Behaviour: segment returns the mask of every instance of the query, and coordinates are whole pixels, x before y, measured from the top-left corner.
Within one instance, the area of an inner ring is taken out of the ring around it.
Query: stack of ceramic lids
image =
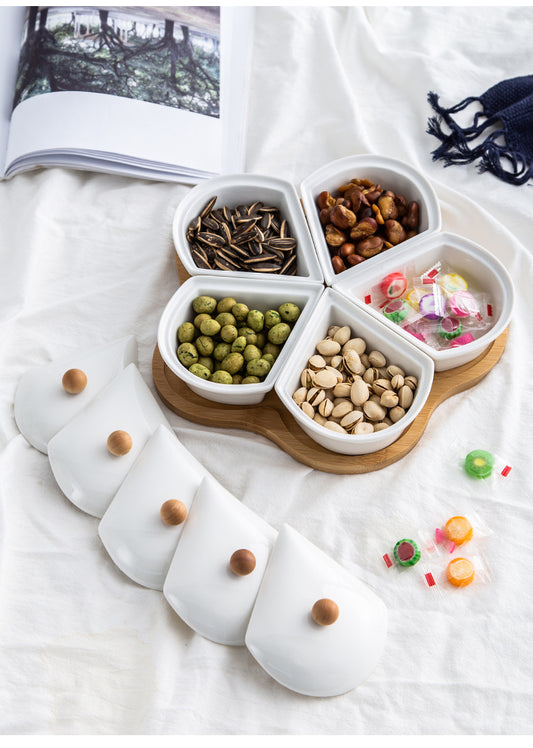
[[[277,531],[221,486],[180,443],[136,366],[137,345],[131,336],[90,351],[80,351],[30,370],[21,379],[15,396],[15,417],[20,430],[33,447],[48,455],[56,482],[70,501],[83,511],[100,519],[98,530],[102,543],[118,568],[138,584],[161,591],[175,612],[197,633],[219,644],[246,646],[258,663],[278,682],[294,691],[313,696],[330,696],[346,692],[363,682],[374,668],[382,652],[386,634],[386,610],[376,594],[287,524]]]

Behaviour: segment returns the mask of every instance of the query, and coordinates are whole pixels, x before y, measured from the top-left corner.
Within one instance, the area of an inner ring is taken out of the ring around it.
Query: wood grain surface
[[[486,350],[472,362],[448,371],[435,374],[432,388],[423,409],[414,421],[392,445],[371,454],[351,456],[338,454],[324,448],[315,442],[301,429],[273,390],[267,394],[262,402],[256,405],[226,405],[209,401],[192,392],[165,364],[157,346],[154,351],[152,365],[153,379],[160,398],[168,408],[183,418],[208,427],[235,429],[254,432],[268,438],[297,461],[320,471],[338,474],[358,474],[378,470],[396,462],[410,452],[420,439],[434,410],[446,399],[474,386],[485,377],[500,359],[505,347],[508,331],[506,329]]]

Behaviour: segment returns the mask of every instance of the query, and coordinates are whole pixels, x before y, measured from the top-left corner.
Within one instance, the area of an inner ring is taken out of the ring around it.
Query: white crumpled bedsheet
[[[431,161],[430,152],[438,142],[425,133],[429,90],[438,92],[446,106],[483,91],[503,79],[531,73],[532,7],[259,7],[256,16],[246,159],[247,171],[277,175],[297,183],[323,162],[354,153],[375,152],[405,160],[430,178],[442,205],[443,227],[477,241],[505,263],[516,285],[516,307],[503,360],[474,388],[454,396],[438,407],[418,445],[404,459],[380,471],[340,477],[303,466],[265,439],[248,433],[201,427],[166,412],[179,439],[227,489],[276,528],[286,522],[374,588],[389,608],[387,651],[366,683],[342,696],[322,700],[300,696],[280,686],[261,669],[245,649],[217,645],[196,635],[175,615],[160,593],[137,586],[114,566],[97,536],[97,521],[74,508],[56,486],[47,457],[28,445],[12,417],[15,388],[24,371],[73,349],[134,333],[139,343],[139,369],[152,390],[151,361],[159,316],[178,284],[171,240],[171,216],[189,187],[57,169],[19,176],[0,185],[0,499],[1,518],[0,655],[0,733],[10,734],[529,734],[533,725],[532,603],[532,378],[533,260],[531,251],[533,188],[509,186],[471,166],[447,168]],[[474,513],[493,531],[484,546],[493,581],[437,597],[407,575],[388,574],[378,554],[403,529],[433,528],[454,513]],[[512,465],[510,477],[478,484],[466,479],[459,465],[466,452],[479,447],[490,449]]]

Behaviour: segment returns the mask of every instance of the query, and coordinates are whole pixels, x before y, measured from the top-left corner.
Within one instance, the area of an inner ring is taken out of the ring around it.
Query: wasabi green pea
[[[273,355],[269,353],[263,353],[263,354],[262,358],[268,362],[270,366],[271,367],[272,367],[275,361],[275,359]]]
[[[211,336],[215,336],[219,333],[221,328],[219,323],[214,319],[204,319],[200,326],[200,330],[203,335]]]
[[[282,322],[281,316],[278,311],[274,310],[269,310],[265,312],[265,325],[268,329],[274,326],[274,325]]]
[[[221,362],[225,358],[231,353],[231,347],[229,343],[222,342],[216,345],[213,352],[213,356],[215,360]]]
[[[215,347],[212,338],[206,335],[201,335],[196,339],[195,344],[198,352],[200,356],[211,356]]]
[[[238,335],[237,328],[231,324],[227,324],[222,327],[220,331],[220,336],[224,342],[231,343],[237,339]]]
[[[262,349],[266,343],[267,340],[265,334],[261,332],[257,334],[256,346]]]
[[[193,321],[194,326],[198,329],[200,329],[200,327],[203,321],[208,319],[212,319],[210,315],[206,313],[203,313],[196,315]]]
[[[244,326],[238,329],[238,336],[243,336],[247,339],[247,344],[257,344],[257,333],[253,330],[246,326]]]
[[[221,369],[222,369],[228,372],[232,375],[238,373],[244,364],[244,360],[243,356],[239,353],[233,352],[235,353],[231,353],[224,358],[221,363]]]
[[[261,358],[262,354],[261,350],[255,345],[250,344],[246,346],[246,347],[243,353],[243,357],[246,362],[250,361],[254,359],[258,359]]]
[[[217,301],[212,297],[203,295],[194,299],[192,303],[193,310],[198,314],[201,313],[205,313],[212,314],[216,310],[217,306]]]
[[[241,384],[246,385],[244,384],[249,384],[258,383],[261,381],[257,376],[247,376],[242,379]]]
[[[228,312],[224,312],[219,314],[215,317],[216,321],[221,325],[221,328],[227,325],[232,325],[236,326],[236,321],[235,316]]]
[[[249,311],[247,316],[246,321],[247,326],[257,333],[263,329],[264,325],[264,315],[260,310],[255,309]]]
[[[196,332],[195,328],[193,324],[189,322],[186,322],[179,326],[177,336],[180,343],[190,342],[194,341],[194,339]]]
[[[225,297],[219,301],[217,305],[217,312],[222,313],[227,312],[231,312],[233,307],[237,303],[235,299],[231,297]]]
[[[278,309],[279,314],[285,322],[295,322],[299,317],[301,312],[299,308],[295,303],[288,302],[281,305]]]
[[[198,362],[198,354],[197,350],[193,344],[189,342],[180,344],[177,350],[177,355],[179,360],[182,364],[188,368],[192,365]]]
[[[268,338],[269,342],[279,345],[283,344],[287,339],[291,331],[291,329],[289,325],[285,323],[280,323],[270,328],[268,334]]]
[[[211,374],[214,370],[214,363],[212,359],[212,358],[205,356],[200,356],[197,363],[208,369]]]
[[[248,376],[256,376],[260,378],[264,378],[268,374],[270,370],[270,363],[263,358],[253,359],[248,362],[246,368],[246,372]]]
[[[211,373],[209,369],[199,363],[195,363],[189,367],[189,371],[196,376],[200,378],[205,380],[209,380]]]
[[[231,345],[231,351],[236,352],[243,353],[243,352],[248,344],[245,336],[238,336]]]
[[[238,374],[234,374],[232,378],[232,383],[235,384],[241,384],[243,379],[242,375]]]
[[[247,305],[243,303],[236,303],[230,310],[234,316],[237,322],[241,323],[246,321],[247,316],[249,309]]]
[[[220,370],[214,372],[210,377],[210,381],[222,384],[233,384],[232,376],[230,373],[224,370],[220,369]]]
[[[272,355],[275,361],[279,355],[280,351],[280,347],[272,342],[267,342],[263,347],[263,355],[268,354]]]

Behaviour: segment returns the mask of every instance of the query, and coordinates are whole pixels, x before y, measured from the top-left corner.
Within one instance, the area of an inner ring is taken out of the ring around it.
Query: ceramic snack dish
[[[421,411],[431,390],[434,369],[433,362],[427,355],[413,346],[406,344],[397,333],[369,315],[366,310],[354,304],[330,287],[323,294],[301,334],[275,384],[275,391],[282,402],[306,434],[323,447],[337,453],[352,455],[368,454],[385,448],[397,440]],[[401,419],[384,430],[366,435],[343,434],[329,430],[306,415],[293,399],[293,393],[301,386],[300,377],[309,359],[315,352],[316,344],[325,338],[330,325],[350,326],[353,337],[361,337],[367,342],[367,351],[378,350],[385,355],[389,363],[400,366],[406,373],[417,377],[418,384],[412,404]]]
[[[333,288],[401,336],[407,343],[416,347],[432,358],[437,372],[451,369],[470,362],[482,353],[507,327],[511,318],[514,300],[514,290],[510,276],[501,262],[481,246],[461,236],[446,231],[413,240],[409,247],[398,246],[394,254],[386,253],[378,257],[376,262],[371,264],[361,263],[357,273],[342,273],[335,280]],[[390,273],[411,267],[413,274],[426,272],[440,261],[456,273],[469,279],[473,286],[487,295],[490,301],[493,322],[485,333],[468,344],[453,348],[437,350],[404,330],[400,326],[389,320],[377,309],[364,301],[370,290]]]
[[[396,252],[398,248],[408,246],[417,238],[441,230],[441,215],[439,203],[434,189],[426,178],[409,165],[398,160],[378,155],[364,154],[342,158],[324,165],[308,176],[300,185],[300,191],[306,216],[326,283],[331,285],[336,276],[331,263],[331,257],[320,220],[316,202],[318,196],[324,189],[332,194],[336,193],[339,187],[354,178],[368,178],[385,189],[389,189],[404,196],[408,202],[413,200],[418,202],[420,207],[420,224],[418,237],[406,240],[395,247],[385,250],[380,254],[342,272],[338,276],[354,276],[362,268],[372,264],[383,255]]]
[[[187,273],[191,276],[204,276],[209,275],[270,280],[292,281],[296,278],[322,283],[323,279],[321,267],[317,257],[298,195],[293,185],[283,180],[267,176],[248,174],[235,174],[212,178],[194,187],[178,205],[173,221],[172,232],[176,252]],[[225,206],[231,208],[241,205],[250,205],[257,201],[277,207],[290,226],[290,235],[297,239],[297,270],[295,276],[266,273],[239,271],[230,271],[200,268],[194,263],[186,236],[189,225],[200,213],[212,196],[218,196],[214,208]]]
[[[195,393],[207,399],[220,403],[242,405],[259,403],[272,388],[277,377],[291,351],[323,290],[323,285],[295,280],[291,282],[272,279],[267,283],[257,279],[204,276],[190,278],[181,284],[163,311],[158,328],[157,341],[160,354],[168,368]],[[266,378],[262,382],[242,385],[216,383],[204,380],[189,372],[177,359],[177,330],[182,323],[193,319],[192,302],[199,295],[210,295],[218,300],[230,296],[254,309],[265,311],[270,308],[276,308],[284,302],[293,302],[300,307],[301,313],[279,355]]]

